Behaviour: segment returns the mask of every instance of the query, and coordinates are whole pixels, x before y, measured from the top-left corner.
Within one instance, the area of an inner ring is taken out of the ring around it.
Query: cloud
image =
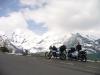
[[[20,2],[24,5],[33,5],[38,3],[38,0],[20,0]]]
[[[47,0],[20,0],[20,2],[22,5],[23,6],[27,8],[34,9],[38,9],[45,6],[47,4]]]
[[[35,5],[40,6],[42,6],[45,0],[31,0],[33,1],[29,0],[31,1],[23,0],[19,1],[21,0],[15,0],[11,2],[8,0],[3,0],[5,1],[0,1],[1,5],[0,6],[1,13],[0,14],[0,31],[6,31],[6,32],[15,30],[21,28],[19,29],[24,29],[28,30],[33,31],[33,33],[41,34],[45,32],[47,29],[44,29],[44,26],[43,28],[41,24],[40,27],[38,24],[39,24],[41,23],[37,23],[36,25],[36,23],[37,22],[33,21],[35,23],[30,23],[27,21],[30,21],[26,19],[26,17],[21,13],[23,13],[22,10],[23,8],[23,10],[29,7],[24,7],[25,4],[27,6],[28,5],[34,8]],[[33,5],[30,4],[31,2],[32,4]]]
[[[0,17],[0,30],[4,30],[7,31],[17,28],[29,29],[27,28],[29,27],[27,23],[28,20],[32,20],[37,23],[43,23],[41,24],[43,27],[47,27],[49,30],[50,31],[56,31],[56,32],[61,30],[61,31],[65,30],[63,31],[70,32],[92,32],[99,33],[100,31],[99,32],[100,25],[99,27],[100,21],[100,1],[98,0],[20,0],[21,6],[29,6],[25,8],[24,7],[20,9],[16,12],[17,11],[10,12],[9,16],[4,17]],[[28,7],[32,7],[34,8],[35,6],[39,6],[39,9],[35,10],[28,8]],[[43,5],[45,4],[46,4],[44,8]],[[0,7],[1,10],[3,8],[1,7]],[[31,26],[34,27],[34,26],[35,25]]]
[[[45,23],[45,26],[47,26],[49,30],[64,30],[69,32],[86,31],[92,31],[96,32],[96,29],[99,28],[100,28],[99,23],[100,25],[100,1],[98,0],[48,0],[48,5],[45,5],[47,6],[36,11],[28,9],[24,10],[24,14],[27,19],[32,19],[36,21],[43,22]]]
[[[20,12],[14,12],[12,13],[8,15],[10,16],[4,17],[0,17],[0,31],[6,31],[7,32],[8,31],[12,31],[18,28],[27,29],[27,24],[22,15]]]

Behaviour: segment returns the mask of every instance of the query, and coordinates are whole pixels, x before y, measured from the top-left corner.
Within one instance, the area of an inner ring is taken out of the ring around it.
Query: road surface
[[[49,60],[42,57],[38,57],[24,56],[9,55],[7,54],[0,54],[0,75],[100,75],[100,63],[94,63],[90,62],[92,63],[89,62],[85,63],[73,61],[74,62],[68,61],[63,61],[55,59],[53,59]]]

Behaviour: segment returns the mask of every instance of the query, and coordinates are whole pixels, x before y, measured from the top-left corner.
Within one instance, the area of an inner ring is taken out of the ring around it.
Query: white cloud
[[[20,0],[21,3],[25,5],[32,5],[36,3],[36,0]]]
[[[10,16],[4,17],[0,17],[0,31],[7,31],[5,32],[9,31],[12,31],[18,28],[27,29],[27,23],[26,23],[24,18],[23,17],[21,13],[17,12],[14,12],[9,15]]]
[[[22,10],[20,11],[22,12],[15,12],[11,13],[8,17],[0,17],[0,30],[10,31],[11,30],[19,28],[27,29],[27,24],[25,20],[26,19],[32,19],[38,22],[43,22],[46,24],[43,26],[47,26],[50,32],[50,30],[56,31],[61,30],[61,31],[63,30],[69,32],[90,32],[99,33],[100,31],[100,25],[99,27],[100,21],[100,3],[99,5],[100,1],[98,0],[48,0],[47,1],[48,4],[43,8],[41,8],[37,10],[32,10],[27,8]],[[30,5],[28,6],[40,5],[44,2],[47,0],[44,0],[21,0],[19,1],[23,4],[21,5]]]
[[[47,1],[45,0],[20,0],[21,4],[25,6],[29,5],[27,6],[33,6],[34,8],[35,5],[39,6],[43,6],[41,5]]]
[[[42,8],[36,11],[32,10],[34,11],[27,9],[25,10],[24,14],[28,20],[29,18],[37,21],[41,21],[45,23],[46,23],[46,25],[49,29],[50,30],[56,30],[54,29],[58,30],[56,29],[60,30],[63,29],[61,30],[65,30],[69,32],[82,31],[92,31],[96,32],[97,27],[98,29],[100,28],[99,23],[100,25],[100,8],[99,10],[100,5],[99,2],[100,4],[99,0],[48,0],[48,4],[49,3],[45,8]]]

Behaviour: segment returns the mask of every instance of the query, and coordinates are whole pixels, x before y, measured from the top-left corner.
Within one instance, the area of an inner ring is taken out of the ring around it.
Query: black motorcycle
[[[78,60],[80,60],[84,62],[88,61],[87,60],[87,54],[86,50],[84,51],[80,51],[78,55]]]
[[[23,50],[22,54],[23,56],[27,56],[28,54],[28,50],[25,50],[25,53]]]
[[[51,59],[52,57],[61,59],[62,60],[66,60],[66,52],[64,51],[63,53],[52,51],[48,52],[46,52],[45,55],[46,58]]]
[[[87,55],[86,51],[79,51],[77,55],[73,55],[73,52],[69,51],[68,50],[68,54],[67,57],[68,55],[68,60],[74,60],[78,61],[78,60],[86,62],[87,60]]]
[[[78,60],[78,55],[73,55],[74,52],[68,51],[68,56],[67,54],[68,60]]]

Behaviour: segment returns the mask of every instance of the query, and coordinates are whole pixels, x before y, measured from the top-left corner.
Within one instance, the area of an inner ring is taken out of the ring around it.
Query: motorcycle
[[[65,51],[62,53],[61,54],[58,50],[57,52],[55,51],[49,51],[51,52],[46,52],[45,55],[46,58],[51,59],[52,57],[61,59],[62,60],[66,60],[66,52]]]
[[[23,56],[27,56],[28,54],[28,50],[25,50],[25,53],[23,50],[22,54]]]
[[[75,52],[70,52],[69,50],[68,55],[68,60],[74,60],[78,61],[79,60],[83,62],[84,60],[86,63],[87,59],[87,55],[86,50],[85,51],[81,51],[77,52],[77,50],[75,54]]]
[[[78,60],[78,54],[75,50],[75,52],[68,51],[68,56],[67,54],[68,60]]]
[[[78,60],[80,60],[84,62],[88,61],[87,60],[87,54],[86,50],[84,51],[80,51],[78,56]]]

